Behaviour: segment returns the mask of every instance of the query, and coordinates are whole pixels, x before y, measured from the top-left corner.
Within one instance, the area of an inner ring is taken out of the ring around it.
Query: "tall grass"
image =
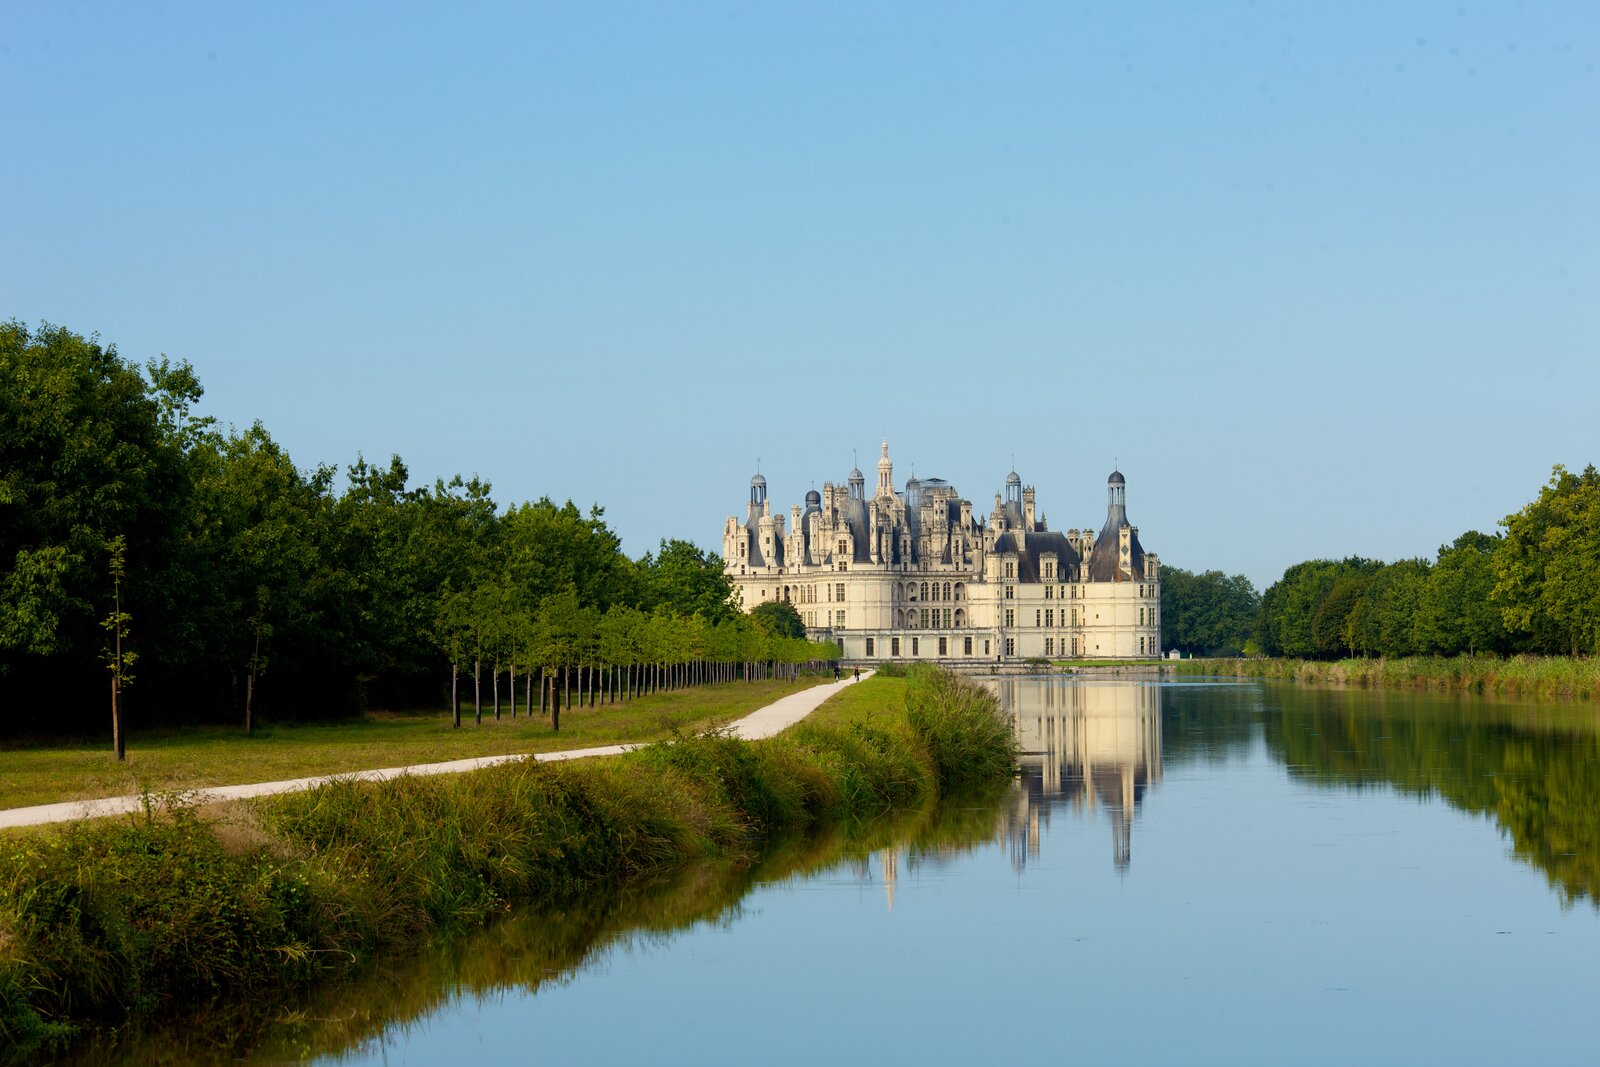
[[[364,783],[349,780],[235,807],[221,820],[176,805],[132,819],[0,837],[0,1056],[28,1054],[84,1027],[110,1026],[211,1000],[274,996],[454,930],[474,928],[515,903],[562,905],[590,893],[655,878],[695,858],[753,856],[774,834],[925,803],[939,792],[1010,775],[1014,760],[1012,735],[991,696],[941,671],[918,669],[907,684],[905,713],[844,725],[802,727],[756,744],[717,734],[686,737],[610,760],[564,764],[510,763],[468,774]]]
[[[1504,659],[1489,656],[1433,657],[1422,656],[1385,659],[1350,659],[1327,662],[1286,659],[1242,659],[1186,660],[1172,664],[1178,674],[1276,678],[1289,681],[1318,682],[1374,687],[1411,687],[1498,693],[1550,699],[1600,699],[1600,659],[1522,655]]]

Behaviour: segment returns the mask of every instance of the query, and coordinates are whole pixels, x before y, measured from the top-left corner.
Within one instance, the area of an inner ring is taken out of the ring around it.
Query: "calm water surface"
[[[994,683],[1015,715],[1025,755],[1020,779],[997,797],[901,824],[882,847],[804,844],[753,872],[700,872],[652,897],[598,916],[522,916],[405,974],[383,976],[306,1014],[292,1040],[274,1039],[259,1054],[272,1059],[324,1049],[324,1063],[429,1064],[474,1060],[528,1063],[973,1063],[1006,1059],[1151,1062],[1596,1063],[1600,1052],[1600,776],[1594,708],[1495,703],[1478,698],[1215,682],[1155,683],[1029,678]]]

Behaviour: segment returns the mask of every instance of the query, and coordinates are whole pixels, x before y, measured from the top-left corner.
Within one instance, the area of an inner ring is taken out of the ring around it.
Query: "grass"
[[[822,726],[833,727],[872,722],[881,717],[895,717],[904,714],[907,682],[903,675],[886,677],[879,672],[871,676],[843,688],[825,701],[800,723],[790,727],[788,732],[796,732],[803,726]]]
[[[563,710],[560,733],[552,733],[547,718],[485,719],[481,728],[473,725],[470,708],[464,709],[462,728],[453,730],[448,711],[416,714],[370,713],[361,719],[319,724],[279,724],[260,728],[249,738],[236,729],[207,727],[132,733],[125,763],[115,761],[108,742],[79,742],[0,749],[0,809],[151,792],[175,792],[202,787],[272,781],[492,755],[550,751],[662,739],[673,734],[740,717],[797,689],[832,679],[813,677],[793,682],[774,680],[730,683],[663,692],[620,704]]]
[[[1173,665],[1177,674],[1274,678],[1287,681],[1314,682],[1374,687],[1435,689],[1494,693],[1550,699],[1600,700],[1600,658],[1519,656],[1502,659],[1490,656],[1416,657],[1314,661],[1290,659],[1200,659],[1179,661]]]
[[[921,667],[900,683],[903,711],[877,704],[871,684],[857,686],[848,706],[767,741],[751,743],[715,733],[684,737],[609,760],[558,764],[510,763],[462,775],[407,777],[376,783],[339,779],[306,791],[229,806],[223,822],[182,807],[133,818],[97,820],[0,837],[0,1059],[30,1057],[89,1027],[117,1027],[204,1003],[265,1003],[324,978],[353,974],[369,961],[479,926],[518,902],[550,907],[657,878],[699,858],[755,858],[763,843],[785,834],[925,805],[947,789],[1009,778],[1016,758],[1010,727],[991,694],[944,672]],[[894,685],[876,691],[892,701]]]

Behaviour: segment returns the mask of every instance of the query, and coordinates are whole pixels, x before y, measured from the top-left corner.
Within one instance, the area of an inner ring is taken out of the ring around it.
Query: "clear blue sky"
[[[480,473],[503,503],[547,495],[602,504],[634,555],[673,535],[719,550],[721,519],[742,507],[757,456],[780,506],[849,470],[854,447],[870,477],[879,438],[889,435],[897,475],[945,476],[983,509],[1015,458],[1053,526],[1099,525],[1112,460],[1128,475],[1129,514],[1169,565],[1245,573],[1262,586],[1308,556],[1425,556],[1466,528],[1487,528],[1534,496],[1554,463],[1600,462],[1600,4],[1523,3],[774,5],[6,4],[0,12],[0,315],[95,332],[137,361],[162,353],[194,362],[207,389],[204,411],[241,427],[260,418],[302,466],[402,454],[416,477]]]

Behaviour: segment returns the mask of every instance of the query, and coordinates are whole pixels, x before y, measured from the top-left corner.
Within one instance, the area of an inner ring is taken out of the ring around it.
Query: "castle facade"
[[[1100,530],[1051,531],[1036,507],[1035,491],[1012,470],[986,518],[943,479],[911,479],[897,492],[886,440],[878,463],[876,489],[869,497],[861,470],[852,470],[844,484],[826,483],[785,515],[773,513],[762,474],[752,477],[746,517],[728,516],[724,531],[723,560],[745,611],[772,600],[793,604],[814,639],[838,642],[846,660],[1012,661],[1031,658],[1144,658],[1160,656],[1159,558],[1141,547],[1138,529],[1127,522],[1124,475],[1115,470],[1108,480],[1108,512]]]

